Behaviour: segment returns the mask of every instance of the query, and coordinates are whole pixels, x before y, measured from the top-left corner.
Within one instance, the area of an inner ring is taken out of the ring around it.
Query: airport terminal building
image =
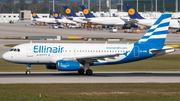
[[[130,4],[131,5],[135,8],[138,10],[136,11],[143,12],[148,12],[146,11],[150,12],[148,11],[155,12],[176,12],[180,11],[180,0],[121,0],[121,2],[116,5],[119,7],[117,7],[120,12],[121,10],[122,9],[124,10],[122,11],[126,11],[126,4]],[[121,9],[121,3],[122,1],[123,6]]]

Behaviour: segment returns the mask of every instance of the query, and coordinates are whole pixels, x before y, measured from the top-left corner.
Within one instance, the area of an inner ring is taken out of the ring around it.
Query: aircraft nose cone
[[[7,53],[5,53],[2,55],[2,59],[6,61],[8,61],[10,57],[9,56]]]

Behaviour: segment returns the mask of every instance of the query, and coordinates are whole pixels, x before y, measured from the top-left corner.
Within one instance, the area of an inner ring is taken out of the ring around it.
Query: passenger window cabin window
[[[16,49],[13,50],[16,51]]]
[[[20,52],[20,49],[17,49],[18,52]]]
[[[5,18],[7,16],[2,16]]]
[[[9,18],[11,17],[10,15]]]

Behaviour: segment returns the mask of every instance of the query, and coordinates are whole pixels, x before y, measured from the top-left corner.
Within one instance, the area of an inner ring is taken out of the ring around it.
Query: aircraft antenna
[[[107,44],[107,41],[104,43]]]
[[[32,43],[32,41],[29,42]]]

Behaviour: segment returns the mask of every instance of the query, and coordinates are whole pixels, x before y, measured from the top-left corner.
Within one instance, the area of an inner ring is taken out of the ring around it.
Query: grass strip
[[[16,100],[21,101],[38,101],[36,100],[49,101],[55,100],[60,101],[58,100],[65,101],[82,101],[86,100],[91,101],[107,101],[111,100],[116,101],[179,101],[180,99],[180,84],[178,83],[111,83],[109,84],[1,84],[0,87],[0,100],[3,101],[12,101]]]

